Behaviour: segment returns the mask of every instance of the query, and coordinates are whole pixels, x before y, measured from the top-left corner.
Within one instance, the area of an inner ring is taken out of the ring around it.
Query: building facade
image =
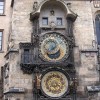
[[[0,94],[1,100],[100,100],[100,69],[99,64],[100,60],[99,58],[100,38],[99,40],[100,34],[100,0],[27,0],[0,0],[0,23],[1,21],[0,28],[0,56],[1,76],[0,85],[1,89]]]
[[[11,15],[12,11],[10,6],[11,4],[11,0],[5,0],[7,1],[3,0],[0,0],[0,97],[0,100],[3,95],[2,94],[3,90],[3,86],[2,82],[3,78],[1,75],[1,74],[3,71],[1,71],[2,70],[3,70],[3,68],[5,61],[4,57],[6,53],[7,49],[8,42],[9,32],[10,23]]]

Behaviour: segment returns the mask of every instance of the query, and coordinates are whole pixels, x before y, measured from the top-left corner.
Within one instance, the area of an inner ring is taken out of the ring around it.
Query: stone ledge
[[[7,16],[4,14],[0,14],[0,16]]]
[[[90,92],[100,92],[100,86],[87,86],[87,91]]]
[[[15,53],[20,51],[17,49],[9,49],[11,50],[7,51],[6,55],[4,56],[6,59],[7,55],[9,55],[11,53],[15,52]]]
[[[0,53],[4,53],[4,51],[0,51]]]
[[[96,49],[82,49],[84,50],[80,50],[82,54],[83,53],[89,52],[93,52],[97,53],[99,51]]]
[[[4,94],[13,93],[25,93],[26,92],[24,88],[20,88],[12,87],[8,89],[10,90],[4,93]]]

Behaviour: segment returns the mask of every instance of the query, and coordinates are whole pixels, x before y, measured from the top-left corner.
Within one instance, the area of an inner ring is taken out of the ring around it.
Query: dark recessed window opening
[[[30,61],[30,53],[29,49],[24,49],[24,63],[29,63]]]
[[[95,19],[96,32],[98,45],[100,45],[100,14],[98,14]]]
[[[25,55],[29,54],[29,49],[24,49],[24,54],[27,54]]]
[[[3,31],[0,31],[0,52],[2,49],[2,42],[3,38],[2,40],[3,36]]]
[[[57,25],[60,26],[64,23],[62,23],[62,18],[57,18]]]
[[[0,14],[3,14],[4,12],[4,0],[0,0]]]
[[[48,25],[48,18],[47,17],[43,17],[42,20],[42,24],[44,25]]]

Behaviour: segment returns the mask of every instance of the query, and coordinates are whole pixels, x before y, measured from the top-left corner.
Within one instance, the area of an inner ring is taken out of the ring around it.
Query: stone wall
[[[73,31],[75,38],[75,48],[74,53],[75,61],[75,65],[77,73],[78,82],[78,86],[77,90],[79,94],[85,97],[88,95],[85,92],[87,84],[88,85],[95,85],[98,83],[99,79],[99,74],[96,68],[97,68],[97,49],[96,45],[93,45],[93,41],[95,40],[94,30],[93,23],[93,16],[92,12],[91,5],[90,1],[70,1],[72,4],[71,3],[71,8],[78,16],[74,24],[74,33]],[[18,50],[18,52],[9,54],[10,58],[9,59],[9,78],[4,80],[8,80],[7,82],[9,83],[5,84],[5,88],[4,92],[7,92],[9,89],[9,87],[19,87],[24,88],[26,89],[26,93],[23,97],[23,93],[21,96],[20,94],[20,99],[23,100],[32,100],[33,78],[34,79],[33,75],[30,75],[24,74],[20,68],[20,60],[21,56],[20,54],[19,43],[22,42],[31,42],[31,34],[33,31],[33,26],[31,21],[30,20],[30,13],[32,12],[33,8],[33,4],[34,0],[15,0],[14,6],[13,9],[12,21],[12,25],[11,32],[12,30],[11,37],[12,41],[13,39],[14,45],[14,49]],[[12,97],[16,97],[19,95],[12,95]],[[66,0],[64,0],[66,1],[66,3],[70,2]],[[13,100],[12,98],[11,100]]]

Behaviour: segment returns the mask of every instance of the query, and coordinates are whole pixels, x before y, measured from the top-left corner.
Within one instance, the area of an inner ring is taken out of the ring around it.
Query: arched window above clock
[[[100,13],[96,15],[95,20],[95,28],[96,32],[97,40],[98,45],[100,45]]]

